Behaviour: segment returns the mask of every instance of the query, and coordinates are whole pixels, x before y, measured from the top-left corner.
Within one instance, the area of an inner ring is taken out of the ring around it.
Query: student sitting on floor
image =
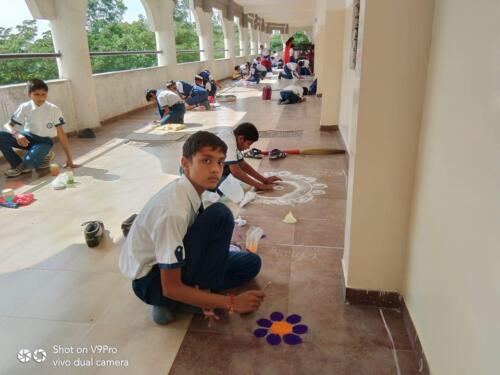
[[[297,63],[293,62],[290,62],[284,65],[284,69],[282,73],[281,71],[278,76],[279,79],[293,79],[294,75],[297,79],[303,79],[298,71],[304,65],[303,61],[301,61]]]
[[[195,76],[195,83],[192,88],[190,96],[185,100],[185,105],[187,110],[193,109],[199,106],[203,106],[206,109],[210,109],[210,105],[208,99],[209,93],[204,87],[203,78],[200,76]]]
[[[174,91],[184,100],[188,99],[189,98],[191,94],[193,89],[193,85],[185,81],[181,80],[170,80],[166,82],[166,87],[169,88]]]
[[[267,178],[258,173],[252,166],[245,161],[241,152],[250,148],[252,144],[258,140],[259,136],[257,128],[251,123],[246,122],[239,125],[233,130],[226,130],[220,133],[219,137],[224,141],[228,148],[222,178],[223,181],[230,173],[236,178],[258,190],[273,190],[275,182],[282,180],[275,176]]]
[[[242,68],[241,70],[241,65],[236,65],[234,68],[232,78],[232,80],[239,80],[243,77]]]
[[[119,266],[122,274],[132,279],[132,288],[137,297],[146,303],[153,306],[152,317],[157,324],[167,324],[173,320],[173,311],[178,310],[199,313],[213,313],[212,309],[225,309],[231,312],[245,313],[258,310],[265,296],[262,290],[251,290],[235,295],[223,295],[219,292],[245,284],[259,273],[262,259],[256,254],[244,251],[236,252],[229,251],[235,221],[230,210],[223,203],[215,203],[204,209],[200,196],[207,189],[215,189],[222,175],[227,147],[222,140],[212,133],[201,131],[189,137],[183,146],[181,162],[185,175],[172,181],[151,198],[135,219],[125,241],[119,260]]]
[[[302,61],[303,62],[303,66],[300,68],[299,72],[301,76],[310,76],[311,74],[310,68],[310,64],[309,60],[305,59],[302,59],[298,62]]]
[[[211,96],[215,97],[217,90],[217,88],[222,89],[222,86],[219,81],[215,80],[208,69],[206,69],[199,73],[198,76],[202,77],[203,81],[203,86],[207,91],[209,96]]]
[[[259,75],[260,80],[261,79],[264,79],[266,76],[268,72],[268,71],[267,67],[263,64],[262,63],[262,59],[259,55],[255,60],[254,64],[256,70]]]
[[[182,99],[167,83],[167,89],[158,92],[156,89],[148,89],[146,92],[146,99],[149,103],[155,101],[159,109],[161,117],[160,124],[174,123],[183,124],[184,122],[185,107]]]
[[[304,96],[308,94],[308,88],[295,85],[291,85],[284,88],[280,91],[280,99],[278,104],[292,104],[299,103],[305,100]]]
[[[28,94],[31,100],[21,104],[11,117],[10,121],[4,125],[5,131],[0,131],[0,150],[12,168],[3,173],[8,177],[16,177],[25,173],[31,173],[34,168],[41,169],[49,168],[50,163],[56,155],[51,150],[53,146],[52,138],[57,136],[60,141],[66,155],[66,162],[65,167],[74,168],[79,167],[73,163],[68,139],[62,127],[65,123],[64,119],[60,110],[57,106],[47,101],[48,93],[48,86],[43,80],[33,79],[27,83]],[[13,148],[27,150],[23,160],[17,155]],[[16,130],[15,126],[23,126],[21,131]]]
[[[248,72],[248,74],[244,77],[243,81],[248,82],[259,84],[261,78],[261,74],[257,71],[256,66],[256,64],[252,64],[249,69]]]

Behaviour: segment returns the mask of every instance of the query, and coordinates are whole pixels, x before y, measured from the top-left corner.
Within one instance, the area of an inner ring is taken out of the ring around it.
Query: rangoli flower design
[[[283,341],[289,345],[296,345],[302,343],[302,339],[300,336],[308,331],[308,327],[303,324],[298,324],[301,320],[301,316],[295,314],[289,315],[284,321],[284,315],[280,312],[274,312],[270,315],[270,319],[263,318],[258,320],[257,323],[260,327],[254,331],[254,335],[259,338],[266,337],[266,341],[271,345],[279,345]]]
[[[273,193],[262,194],[258,194],[253,203],[271,205],[292,205],[310,202],[316,196],[327,194],[325,190],[328,186],[325,184],[317,182],[316,178],[302,175],[297,175],[287,171],[282,171],[278,172],[265,172],[263,176],[268,177],[276,176],[282,179],[274,188]]]

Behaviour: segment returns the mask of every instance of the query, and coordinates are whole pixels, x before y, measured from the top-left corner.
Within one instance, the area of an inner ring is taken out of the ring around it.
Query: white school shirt
[[[162,108],[163,107],[167,106],[169,108],[178,103],[182,102],[182,100],[178,94],[172,91],[168,90],[164,90],[159,93],[157,97],[158,102]]]
[[[240,67],[240,71],[244,74],[246,74],[248,72],[248,68],[246,64],[241,64]]]
[[[297,70],[298,64],[294,62],[290,62],[285,65],[292,71],[292,72]]]
[[[46,101],[40,106],[38,106],[31,100],[21,104],[16,110],[12,116],[10,121],[16,125],[23,126],[23,130],[42,137],[55,137],[57,133],[56,127],[63,125],[65,122],[60,109],[55,105]]]
[[[262,72],[266,72],[267,74],[267,69],[264,65],[257,63],[258,64],[254,67],[258,70]]]
[[[310,64],[309,60],[305,59],[303,59],[299,60],[304,62],[304,65],[302,65],[306,68],[308,68]]]
[[[222,139],[227,146],[227,150],[225,162],[226,165],[231,164],[235,164],[239,162],[244,159],[243,155],[240,150],[237,149],[236,138],[234,134],[233,130],[229,129],[230,130],[225,130],[218,134],[218,138]]]
[[[145,276],[156,263],[160,268],[169,269],[181,267],[186,263],[186,257],[183,240],[190,226],[194,223],[201,205],[201,199],[190,181],[185,175],[171,182],[154,195],[140,212],[136,218],[127,236],[119,258],[119,267],[122,274],[131,279],[135,279]]]
[[[303,97],[303,88],[300,86],[294,85],[290,85],[284,88],[283,87],[283,91],[291,91],[295,93],[295,94],[301,98]]]

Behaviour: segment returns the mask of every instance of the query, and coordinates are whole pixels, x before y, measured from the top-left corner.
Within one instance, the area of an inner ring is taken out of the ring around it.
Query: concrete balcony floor
[[[203,318],[180,314],[172,325],[159,327],[150,320],[151,308],[134,297],[129,281],[118,272],[117,261],[122,241],[120,223],[131,214],[139,211],[152,195],[177,175],[182,142],[138,141],[126,142],[127,135],[146,126],[156,115],[153,109],[147,109],[100,128],[96,140],[70,139],[77,162],[84,165],[75,171],[76,186],[59,192],[50,187],[51,176],[36,173],[13,180],[0,179],[0,186],[15,187],[17,192],[33,191],[37,200],[32,205],[14,210],[0,207],[1,250],[0,254],[0,374],[71,374],[75,373],[166,374],[375,374],[418,373],[415,359],[399,311],[348,305],[344,303],[341,261],[343,250],[346,195],[345,181],[346,161],[344,155],[324,156],[291,156],[279,161],[251,162],[262,171],[277,172],[284,171],[317,179],[313,183],[328,185],[322,195],[315,195],[310,202],[279,206],[252,203],[239,212],[248,222],[247,227],[235,229],[234,240],[241,242],[249,225],[261,226],[268,236],[260,242],[259,252],[263,259],[263,269],[254,284],[262,286],[271,281],[266,300],[258,312],[250,315],[225,315],[209,329]],[[207,112],[189,112],[186,117],[190,131],[218,127],[228,127],[250,120],[261,130],[305,130],[301,137],[261,139],[255,146],[262,149],[279,148],[341,147],[338,133],[319,133],[320,98],[309,97],[305,103],[289,106],[277,106],[278,91],[273,92],[273,102],[262,102],[258,87],[232,88],[229,92],[238,95],[238,102],[222,104],[219,110]],[[303,344],[295,346],[281,345],[273,347],[252,335],[257,319],[268,316],[274,311],[300,315],[310,331],[303,336]],[[88,220],[104,220],[107,236],[98,248],[88,249],[84,242],[81,224]],[[33,351],[42,347],[48,354],[46,362],[21,364],[15,355],[23,348]],[[128,360],[127,367],[100,367],[95,364],[98,359]],[[117,353],[92,354],[90,345],[107,345],[116,349]],[[94,358],[93,367],[74,367],[74,360]],[[289,211],[299,220],[296,224],[285,224],[282,220]],[[268,81],[275,90],[288,84],[273,78]],[[73,349],[73,353],[54,353],[54,345]],[[72,361],[70,368],[53,365],[57,359]],[[57,161],[63,162],[65,158],[60,146],[56,145]],[[88,353],[78,354],[76,348],[88,348]]]

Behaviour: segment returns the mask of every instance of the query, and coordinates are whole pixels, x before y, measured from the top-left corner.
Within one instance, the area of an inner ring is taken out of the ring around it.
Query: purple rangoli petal
[[[266,336],[268,332],[268,330],[263,328],[259,328],[254,331],[254,336],[259,337],[259,338],[262,337]]]
[[[284,342],[289,345],[296,345],[302,343],[302,338],[294,334],[287,334],[283,336],[283,338]]]
[[[296,314],[291,314],[293,315],[288,316],[286,320],[288,323],[292,324],[296,324],[300,322],[301,320],[301,316]]]
[[[279,345],[281,342],[281,338],[279,335],[275,334],[269,334],[266,338],[267,342],[271,345]]]
[[[257,321],[257,323],[259,326],[268,328],[272,326],[272,322],[268,319],[262,318]]]
[[[300,324],[299,325],[295,325],[293,328],[293,332],[297,334],[303,334],[307,332],[308,331],[308,327],[306,325]]]
[[[282,321],[284,317],[284,315],[280,312],[273,312],[270,317],[272,321]]]

